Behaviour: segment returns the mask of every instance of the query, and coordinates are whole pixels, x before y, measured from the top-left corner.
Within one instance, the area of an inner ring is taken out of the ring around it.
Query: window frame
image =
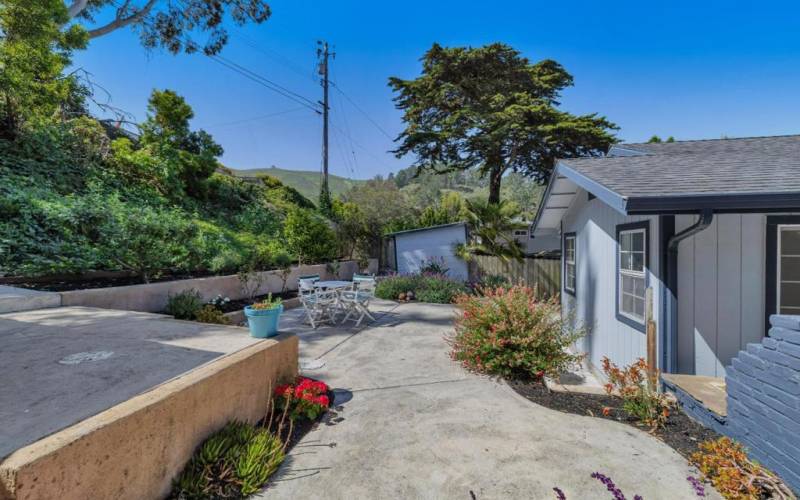
[[[772,314],[776,314],[778,310],[778,300],[779,272],[778,253],[781,249],[778,245],[778,239],[779,227],[786,226],[800,225],[800,215],[768,215],[766,218],[766,235],[765,268],[765,288],[764,292],[765,296],[764,319],[764,336],[769,336],[769,331],[771,327],[769,318]]]
[[[800,231],[800,224],[778,224],[777,227],[775,259],[776,259],[776,277],[775,281],[776,305],[776,314],[791,314],[789,313],[781,313],[781,284],[789,281],[782,280],[782,275],[781,268],[784,255],[781,251],[781,246],[782,231],[787,228]],[[798,257],[795,255],[791,255],[791,257]]]
[[[562,241],[563,269],[562,267],[563,283],[563,290],[568,294],[574,297],[576,296],[577,284],[577,237],[576,232],[567,232],[563,234]],[[566,245],[568,239],[573,239],[573,259],[571,263],[574,269],[574,282],[571,290],[568,285],[568,279],[567,266],[570,264],[567,259]]]
[[[615,296],[616,318],[621,322],[643,333],[646,331],[645,325],[646,319],[646,309],[644,312],[644,316],[640,319],[622,310],[622,280],[623,276],[630,276],[638,278],[644,278],[644,286],[645,290],[649,287],[650,281],[650,271],[649,267],[650,253],[650,220],[646,220],[629,223],[616,225],[615,271]],[[621,258],[622,254],[621,245],[621,235],[631,233],[643,233],[643,249],[644,253],[643,266],[643,271],[639,273],[621,270]]]
[[[529,230],[527,229],[514,229],[513,231],[513,235],[515,238],[518,237],[528,237],[529,235]]]

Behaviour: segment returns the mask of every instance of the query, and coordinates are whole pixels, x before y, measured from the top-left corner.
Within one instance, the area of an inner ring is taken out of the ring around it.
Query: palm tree
[[[524,229],[526,224],[519,222],[521,211],[515,203],[503,200],[497,203],[490,203],[483,201],[474,201],[466,200],[464,213],[470,229],[470,235],[468,243],[456,246],[456,255],[469,262],[474,255],[487,255],[496,256],[506,263],[513,259],[521,261],[525,255],[521,245],[513,238],[514,229]]]

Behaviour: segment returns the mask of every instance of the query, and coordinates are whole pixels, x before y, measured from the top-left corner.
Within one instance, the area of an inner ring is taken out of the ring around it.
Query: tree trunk
[[[501,166],[495,166],[490,169],[489,184],[489,194],[488,203],[493,204],[498,204],[500,201],[500,193],[502,177],[504,170]]]

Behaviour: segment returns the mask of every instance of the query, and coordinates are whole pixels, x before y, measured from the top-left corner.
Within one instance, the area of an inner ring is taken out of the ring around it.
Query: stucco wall
[[[219,294],[234,299],[245,298],[237,275],[211,277],[137,285],[70,291],[61,293],[61,306],[82,306],[146,312],[159,312],[165,309],[169,296],[185,290],[195,289],[200,292],[204,300],[210,300]],[[325,279],[335,278],[326,271],[326,264],[293,267],[287,281],[287,290],[296,290],[298,276],[314,274],[318,274]],[[280,292],[283,284],[279,271],[267,271],[260,274],[265,278],[257,293],[262,294]],[[349,280],[358,269],[358,264],[354,261],[342,261],[337,278]]]
[[[646,334],[617,319],[616,312],[617,248],[616,225],[645,220],[649,220],[649,245],[648,286],[654,289],[653,319],[658,323],[660,319],[661,303],[660,282],[657,275],[660,263],[658,239],[659,230],[657,217],[635,216],[624,216],[598,199],[589,200],[586,190],[579,189],[578,193],[563,220],[563,232],[576,232],[576,292],[575,297],[563,290],[564,273],[562,271],[562,304],[564,314],[573,315],[575,324],[585,326],[589,333],[582,342],[582,349],[588,353],[588,361],[598,368],[604,355],[619,365],[630,364],[640,357],[647,357]]]
[[[797,491],[800,491],[800,316],[783,316],[773,315],[770,319],[772,326],[767,337],[760,343],[751,343],[733,359],[726,376],[728,415],[726,425],[728,434],[748,447],[750,455],[778,474]]]
[[[397,272],[402,273],[416,273],[420,271],[420,266],[426,259],[435,258],[443,258],[446,265],[449,269],[448,276],[461,280],[468,280],[468,269],[466,263],[454,255],[453,248],[455,244],[466,243],[466,230],[464,224],[460,224],[404,233],[395,234],[397,262]]]
[[[262,418],[273,389],[280,381],[294,378],[298,370],[298,338],[288,334],[260,342],[207,364],[63,430],[16,451],[0,464],[0,499],[40,500],[126,499],[164,498],[170,490],[172,479],[179,473],[202,441],[231,420],[255,421]]]

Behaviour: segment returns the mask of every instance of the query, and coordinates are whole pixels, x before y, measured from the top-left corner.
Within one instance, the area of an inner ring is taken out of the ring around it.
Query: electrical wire
[[[335,82],[331,81],[330,84],[346,99],[350,102],[353,107],[366,117],[369,122],[374,126],[385,136],[391,141],[394,141],[390,134],[384,129],[365,111],[361,107],[356,104],[354,100],[349,97]]]

